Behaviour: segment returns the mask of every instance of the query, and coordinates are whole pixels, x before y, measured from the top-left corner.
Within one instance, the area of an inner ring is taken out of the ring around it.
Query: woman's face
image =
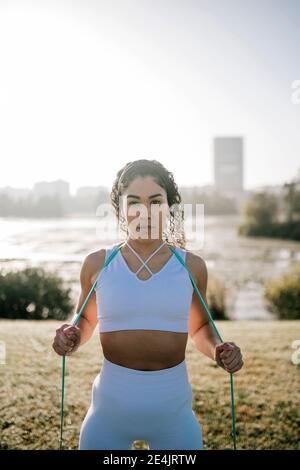
[[[161,239],[163,231],[165,227],[169,209],[166,191],[156,183],[152,176],[138,176],[131,182],[122,195],[119,202],[122,213],[128,225],[128,231],[131,238],[146,239]]]

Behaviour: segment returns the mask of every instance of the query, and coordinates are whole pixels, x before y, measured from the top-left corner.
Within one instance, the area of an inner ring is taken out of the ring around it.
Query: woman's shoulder
[[[86,274],[85,275],[89,277],[91,284],[92,284],[96,281],[97,275],[99,271],[103,266],[105,261],[108,248],[104,248],[99,248],[98,250],[92,251],[86,254],[85,257],[83,261],[82,267],[84,268]]]
[[[90,267],[102,260],[104,261],[106,254],[107,248],[99,248],[99,249],[88,253],[85,255],[84,262],[86,265]]]
[[[87,264],[92,265],[96,262],[97,263],[102,260],[104,261],[107,254],[111,252],[114,249],[119,247],[122,243],[123,242],[116,242],[118,243],[113,243],[97,250],[88,253],[85,257]]]
[[[108,256],[112,251],[120,246],[123,242],[118,242],[109,245],[103,248],[99,248],[99,249],[88,253],[85,257],[83,263],[86,267],[86,271],[88,276],[90,276],[91,282],[93,284],[97,277],[98,272],[103,266]]]
[[[185,262],[188,267],[190,270],[194,278],[200,280],[207,279],[207,274],[208,276],[206,262],[203,257],[194,251],[184,248],[184,252],[186,252],[185,258]]]

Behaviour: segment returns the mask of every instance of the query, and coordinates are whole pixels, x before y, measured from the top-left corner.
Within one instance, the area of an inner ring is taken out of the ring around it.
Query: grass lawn
[[[300,339],[300,321],[215,321],[216,325],[224,341],[233,341],[242,348],[244,367],[234,375],[237,449],[300,449],[300,364],[294,365],[290,357],[296,351],[292,347],[292,342]],[[63,322],[51,321],[2,320],[0,322],[0,341],[5,344],[5,358],[0,365],[0,449],[59,449],[61,382],[61,358],[51,349],[56,328]],[[193,388],[193,408],[202,426],[204,449],[232,449],[231,425],[230,375],[215,365],[213,361],[197,351],[189,338],[186,356],[190,380]],[[101,368],[103,356],[96,328],[92,339],[72,356],[66,356],[64,448],[77,449],[80,427],[89,406],[93,380]],[[133,449],[148,449],[145,441],[135,441]]]

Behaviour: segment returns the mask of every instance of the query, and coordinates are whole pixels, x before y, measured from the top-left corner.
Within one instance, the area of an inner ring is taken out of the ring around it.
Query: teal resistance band
[[[186,264],[180,255],[176,252],[174,248],[169,246],[169,248],[188,272],[190,278],[193,286],[195,289],[203,305],[208,316],[209,320],[212,324],[219,338],[222,343],[224,342],[216,327],[209,310],[206,305],[190,271]],[[76,317],[72,323],[73,326],[77,326],[77,325],[86,305],[96,286],[99,274],[111,261],[118,252],[127,242],[124,242],[112,252],[102,267],[99,271],[95,281],[88,295]],[[60,437],[60,449],[62,449],[63,421],[64,413],[64,388],[65,366],[65,354],[62,357],[62,377],[61,410]],[[232,433],[234,450],[236,450],[236,434],[235,423],[234,400],[233,373],[230,373],[231,399],[232,421]]]

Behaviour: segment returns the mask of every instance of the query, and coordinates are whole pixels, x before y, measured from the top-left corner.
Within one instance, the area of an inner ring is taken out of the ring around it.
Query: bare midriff
[[[100,332],[100,341],[102,346],[104,357],[111,362],[129,368],[141,370],[158,370],[172,367],[182,362],[185,358],[185,353],[188,337],[188,333],[156,330],[121,330],[123,331]]]

